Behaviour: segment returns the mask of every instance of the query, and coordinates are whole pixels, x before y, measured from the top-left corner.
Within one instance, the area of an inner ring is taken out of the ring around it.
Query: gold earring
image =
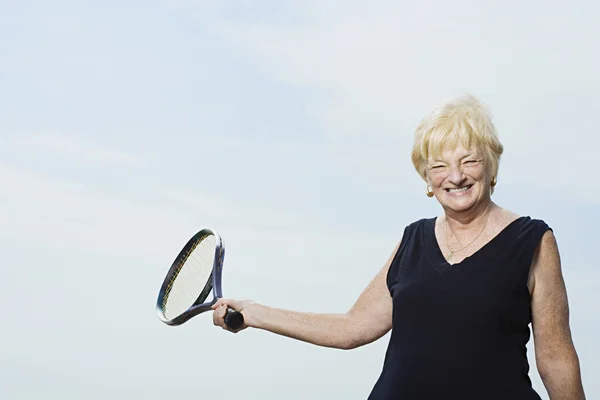
[[[432,197],[434,196],[434,193],[431,187],[431,186],[428,185],[426,189],[426,195],[431,198]]]
[[[491,181],[491,187],[495,187],[497,183],[497,178],[494,176]]]

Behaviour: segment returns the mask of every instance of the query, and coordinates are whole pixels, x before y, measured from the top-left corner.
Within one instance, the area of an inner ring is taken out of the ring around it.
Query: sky
[[[472,93],[490,106],[504,149],[494,200],[500,205],[522,215],[543,219],[553,228],[559,244],[571,310],[571,326],[588,398],[600,398],[600,350],[595,339],[600,331],[600,275],[595,248],[600,215],[600,186],[595,185],[600,142],[595,121],[600,109],[598,2],[578,0],[568,2],[388,1],[211,1],[0,1],[0,239],[3,258],[0,297],[4,305],[0,347],[0,397],[14,399],[162,399],[166,396],[265,399],[365,399],[380,373],[389,336],[351,352],[321,348],[253,329],[234,335],[213,326],[211,314],[200,315],[181,327],[166,327],[156,316],[155,302],[162,279],[180,248],[194,232],[207,226],[220,232],[226,248],[223,292],[226,297],[247,298],[271,306],[311,312],[345,312],[390,255],[407,223],[441,213],[440,205],[425,196],[425,185],[409,161],[415,125],[438,103],[463,93]],[[537,374],[532,343],[528,344],[532,383],[543,399],[549,399]]]

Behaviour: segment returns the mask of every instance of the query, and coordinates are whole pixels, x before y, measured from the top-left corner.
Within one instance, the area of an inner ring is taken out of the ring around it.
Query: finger
[[[220,322],[219,311],[218,309],[213,311],[213,324],[216,326],[220,326]]]
[[[214,311],[215,310],[220,307],[223,303],[223,299],[219,298],[211,307]]]
[[[230,299],[219,298],[211,308],[214,309],[216,309],[221,306],[225,304],[226,305],[230,305],[235,302],[234,300]]]
[[[225,322],[225,317],[227,313],[228,306],[225,304],[223,304],[219,309],[219,321],[222,328],[226,330],[229,330],[229,328]]]
[[[226,314],[228,307],[226,304],[222,304],[219,309],[219,314],[220,318],[225,319],[223,318],[227,315]]]
[[[227,306],[223,304],[222,304],[215,309],[213,313],[213,323],[218,326],[223,326],[224,322],[224,317],[226,313],[226,310]]]

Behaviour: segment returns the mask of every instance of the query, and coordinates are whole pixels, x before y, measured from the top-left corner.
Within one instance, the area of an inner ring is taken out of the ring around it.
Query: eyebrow
[[[459,160],[461,161],[467,158],[472,157],[476,158],[477,159],[481,159],[482,156],[476,152],[471,152],[467,154],[460,157]],[[427,164],[437,163],[446,163],[446,161],[441,159],[432,159],[432,163],[428,162]]]

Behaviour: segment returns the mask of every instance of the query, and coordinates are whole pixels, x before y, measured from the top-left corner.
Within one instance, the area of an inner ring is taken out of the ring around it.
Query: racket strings
[[[188,253],[186,257],[180,264],[180,268],[168,285],[163,303],[163,311],[166,318],[172,319],[182,314],[194,304],[202,292],[210,278],[213,269],[216,246],[216,238],[211,234],[200,239],[196,244]],[[203,302],[204,298],[199,300]]]

